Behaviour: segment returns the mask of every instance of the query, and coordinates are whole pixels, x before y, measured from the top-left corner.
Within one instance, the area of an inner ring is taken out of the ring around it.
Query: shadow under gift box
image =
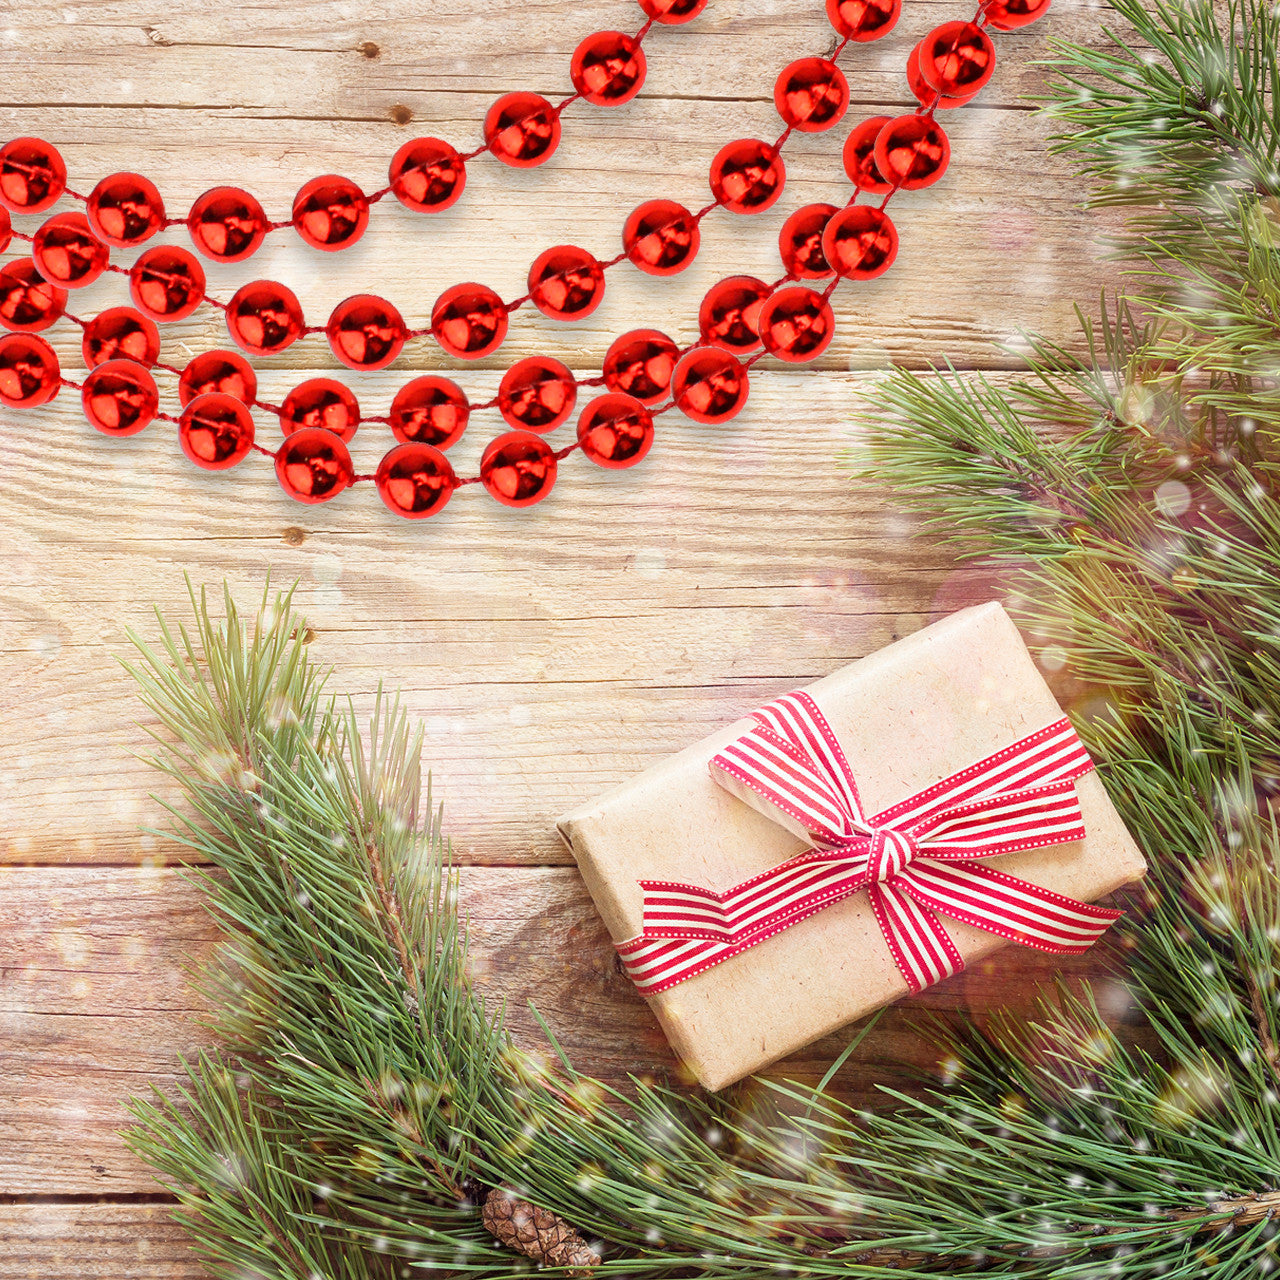
[[[1000,603],[966,609],[806,686],[844,748],[867,815],[874,814],[1062,717],[1062,712]],[[910,992],[877,925],[866,891],[860,891],[756,945],[649,998],[674,1050],[708,1090],[720,1089]],[[643,880],[681,881],[723,891],[811,847],[719,786],[707,768],[713,756],[754,726],[746,717],[642,772],[556,823],[615,942],[621,943],[643,932]],[[1086,839],[998,856],[980,862],[1064,895],[1089,903],[1142,876],[1146,866],[1094,771],[1076,781]],[[1008,944],[1003,938],[942,915],[942,923],[969,964]]]

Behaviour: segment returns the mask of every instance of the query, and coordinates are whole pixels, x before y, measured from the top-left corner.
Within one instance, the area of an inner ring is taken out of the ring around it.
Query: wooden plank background
[[[210,963],[215,939],[166,842],[138,830],[159,820],[164,788],[131,754],[145,745],[137,701],[116,663],[128,625],[151,630],[150,605],[184,614],[184,574],[217,590],[225,576],[246,605],[265,581],[294,582],[338,687],[366,706],[379,679],[401,688],[426,727],[426,754],[461,858],[481,982],[513,999],[516,1032],[532,1040],[531,992],[578,1064],[617,1081],[630,1068],[673,1069],[657,1027],[614,965],[605,936],[551,826],[558,813],[784,689],[822,674],[991,591],[988,579],[923,537],[873,480],[850,481],[857,397],[890,363],[1012,370],[1023,326],[1074,343],[1072,304],[1089,305],[1112,276],[1068,165],[1046,153],[1047,123],[1030,110],[1049,36],[1097,45],[1104,14],[1094,3],[1059,0],[1046,24],[998,40],[1001,64],[979,103],[945,116],[954,161],[941,185],[894,200],[902,255],[884,279],[835,294],[839,336],[814,369],[756,368],[749,407],[733,424],[707,429],[666,414],[652,456],[633,473],[607,474],[571,457],[550,500],[528,512],[502,510],[475,487],[422,526],[396,520],[365,485],[320,508],[291,504],[260,457],[225,475],[195,472],[163,424],[122,442],[94,435],[71,394],[0,423],[0,1170],[0,1277],[93,1275],[171,1280],[197,1275],[156,1185],[118,1140],[124,1097],[173,1080],[177,1055],[201,1042],[182,967]],[[208,185],[241,182],[282,218],[295,188],[314,173],[339,171],[373,190],[404,139],[433,133],[468,147],[494,94],[521,87],[562,96],[573,46],[594,28],[639,26],[633,0],[433,0],[429,3],[154,0],[13,0],[0,24],[0,129],[54,141],[80,191],[119,168],[148,173],[177,215]],[[385,292],[418,325],[442,287],[475,278],[513,296],[540,248],[570,240],[610,257],[627,210],[652,195],[703,204],[708,157],[733,136],[775,136],[771,83],[782,64],[831,44],[820,0],[714,0],[694,24],[652,32],[646,89],[623,109],[569,108],[560,153],[541,170],[511,172],[482,156],[456,209],[428,220],[384,200],[354,250],[325,256],[278,232],[250,262],[208,270],[218,296],[264,274],[290,283],[313,322],[353,291]],[[691,341],[698,298],[717,277],[743,271],[774,278],[780,218],[803,202],[849,198],[838,155],[844,127],[787,144],[788,189],[774,212],[755,219],[712,214],[697,264],[672,281],[615,268],[604,305],[585,323],[557,328],[525,308],[497,356],[465,367],[418,341],[391,371],[349,378],[367,412],[381,413],[409,370],[453,369],[473,400],[487,398],[510,360],[540,350],[593,374],[612,335],[645,324]],[[918,1007],[985,1011],[1020,1000],[1049,966],[1018,950],[888,1014],[839,1084],[860,1100],[934,1058],[910,1024]],[[842,56],[855,97],[848,121],[909,108],[901,67],[913,40],[961,11],[939,0],[910,0],[898,32]],[[264,400],[334,363],[314,337],[259,365]],[[228,342],[205,308],[164,332],[167,361]],[[498,420],[478,416],[453,459],[470,473]],[[126,301],[119,276],[72,296],[81,314]],[[783,1073],[815,1079],[840,1043],[838,1037],[782,1065]],[[372,470],[388,438],[368,424],[352,446],[359,470]],[[81,370],[76,330],[59,325],[49,335],[73,377]],[[1129,1006],[1120,982],[1103,993],[1118,1022]],[[276,425],[259,417],[260,439],[278,440]]]

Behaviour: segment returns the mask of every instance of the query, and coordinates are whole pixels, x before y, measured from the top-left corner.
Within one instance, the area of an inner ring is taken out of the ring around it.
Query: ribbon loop
[[[868,872],[868,882],[886,884],[900,874],[915,858],[919,852],[919,846],[909,833],[886,829],[876,831],[870,841]]]

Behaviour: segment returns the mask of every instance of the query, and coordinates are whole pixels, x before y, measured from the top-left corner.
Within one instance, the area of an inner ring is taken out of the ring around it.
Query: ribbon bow
[[[939,913],[1042,951],[1063,954],[1083,953],[1122,913],[1057,894],[976,861],[1011,852],[1079,840],[1086,834],[1074,783],[1094,765],[1065,717],[873,816],[865,816],[849,763],[826,718],[806,692],[792,692],[753,713],[757,725],[714,757],[709,766],[717,782],[774,820],[807,838],[814,847],[723,892],[676,882],[644,881],[643,933],[617,946],[625,968],[644,996],[655,994],[723,961],[841,900],[866,889],[886,943],[913,993],[965,967]]]

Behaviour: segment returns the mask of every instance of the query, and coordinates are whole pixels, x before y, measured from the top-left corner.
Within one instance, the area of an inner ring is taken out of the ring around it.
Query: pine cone
[[[517,1198],[509,1190],[494,1187],[486,1197],[481,1213],[483,1225],[500,1242],[545,1265],[569,1268],[569,1275],[587,1276],[602,1259],[571,1225],[549,1211]]]

